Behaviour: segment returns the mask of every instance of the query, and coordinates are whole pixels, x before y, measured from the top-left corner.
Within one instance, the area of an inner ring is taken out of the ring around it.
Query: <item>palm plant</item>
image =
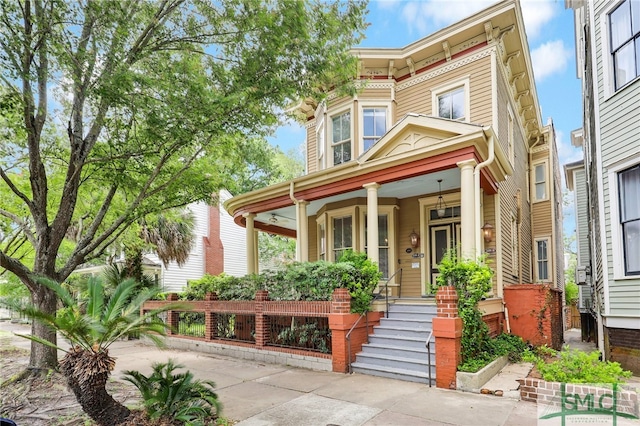
[[[140,288],[138,283],[131,279],[121,281],[112,292],[110,296],[106,295],[101,279],[93,277],[88,282],[86,298],[76,299],[59,283],[46,279],[39,279],[39,283],[51,289],[64,306],[53,315],[42,312],[34,306],[29,306],[21,310],[28,316],[56,330],[71,346],[70,350],[65,350],[43,339],[30,335],[19,335],[42,344],[55,347],[66,352],[59,364],[60,370],[85,412],[100,425],[116,425],[123,422],[130,414],[130,410],[113,399],[106,390],[106,383],[115,365],[115,359],[109,355],[109,346],[119,339],[134,335],[142,335],[148,337],[158,346],[162,346],[161,336],[165,336],[167,327],[157,316],[158,313],[177,307],[172,305],[140,315],[140,310],[144,303],[158,293],[158,289]]]
[[[194,375],[190,371],[174,374],[174,369],[183,368],[183,365],[175,364],[171,359],[166,363],[153,363],[153,373],[148,377],[136,371],[125,371],[124,379],[134,384],[141,391],[147,413],[151,419],[171,419],[181,421],[190,424],[203,424],[206,420],[219,414],[221,407],[214,389],[215,384],[211,381],[194,380]]]

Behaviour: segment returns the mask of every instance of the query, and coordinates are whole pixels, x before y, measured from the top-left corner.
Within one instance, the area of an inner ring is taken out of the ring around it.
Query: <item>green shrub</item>
[[[254,300],[256,291],[262,289],[268,290],[270,300],[307,300],[314,301],[321,300],[330,301],[334,290],[341,287],[347,288],[352,298],[352,312],[361,313],[369,311],[373,293],[382,275],[379,271],[377,265],[370,261],[364,253],[356,253],[348,249],[337,263],[321,261],[317,262],[295,262],[278,271],[267,271],[258,275],[249,275],[239,278],[223,274],[216,276],[206,275],[201,279],[189,282],[187,288],[181,295],[181,300],[204,300],[205,295],[210,292],[216,292],[220,300]]]
[[[449,251],[441,261],[438,268],[439,272],[436,282],[438,286],[446,286],[451,285],[456,288],[458,295],[458,312],[463,322],[463,329],[461,341],[462,351],[462,364],[471,359],[487,359],[484,353],[488,351],[489,339],[489,329],[482,319],[482,314],[477,307],[478,303],[487,293],[491,289],[493,272],[484,262],[482,257],[477,261],[459,259],[455,251]]]
[[[621,368],[620,363],[608,361],[604,362],[599,359],[600,353],[596,351],[589,353],[576,350],[572,350],[567,348],[561,352],[558,360],[550,363],[548,363],[541,359],[537,361],[536,366],[544,380],[548,381],[570,383],[618,383],[631,376],[632,373]]]
[[[190,371],[174,374],[174,370],[184,367],[175,363],[171,359],[166,363],[153,363],[153,373],[148,377],[136,371],[125,371],[124,379],[134,384],[141,393],[147,413],[151,419],[177,420],[194,425],[203,425],[214,419],[219,414],[221,407],[217,395],[214,391],[215,385],[212,381],[196,380]]]

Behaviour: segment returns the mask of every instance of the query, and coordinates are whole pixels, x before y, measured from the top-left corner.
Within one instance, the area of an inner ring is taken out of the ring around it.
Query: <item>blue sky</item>
[[[582,101],[580,81],[576,78],[573,15],[572,9],[565,10],[563,0],[521,0],[523,14],[534,70],[538,95],[544,121],[552,117],[556,130],[560,165],[582,158],[581,150],[571,147],[570,132],[582,126]],[[491,0],[434,0],[412,1],[390,0],[371,0],[367,20],[370,24],[366,32],[366,37],[360,47],[403,47],[495,3]],[[293,124],[279,129],[270,142],[285,151],[296,149],[304,144],[305,134],[300,126]],[[565,210],[564,231],[567,236],[574,232],[573,204]]]

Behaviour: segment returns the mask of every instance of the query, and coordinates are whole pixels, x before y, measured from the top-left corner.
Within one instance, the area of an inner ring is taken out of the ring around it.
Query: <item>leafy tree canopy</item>
[[[365,4],[355,2],[232,0],[95,1],[73,2],[62,0],[0,0],[0,193],[1,199],[0,267],[9,270],[27,284],[35,304],[46,313],[55,310],[56,296],[33,278],[34,273],[61,282],[82,262],[97,257],[131,225],[150,214],[206,199],[222,188],[237,190],[238,176],[259,159],[268,157],[263,139],[278,124],[279,114],[300,98],[321,97],[327,88],[337,86],[340,91],[351,92],[356,60],[347,50],[360,41],[364,28]],[[31,366],[49,366],[55,363],[55,352],[39,353],[32,346]],[[9,243],[17,238],[31,247],[30,262],[22,261],[25,249],[10,251]],[[75,232],[71,249],[59,258],[70,228]],[[34,324],[33,334],[54,341],[55,335]]]

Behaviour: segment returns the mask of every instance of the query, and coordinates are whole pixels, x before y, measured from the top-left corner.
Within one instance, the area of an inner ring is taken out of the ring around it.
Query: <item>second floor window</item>
[[[364,151],[366,151],[373,146],[380,137],[383,136],[386,131],[386,108],[363,108],[363,135]]]
[[[622,233],[622,244],[624,251],[624,269],[625,275],[640,275],[640,164],[621,172],[618,174],[619,184],[620,222]]]
[[[611,52],[613,61],[615,90],[619,89],[638,76],[640,72],[640,1],[634,0],[626,0],[615,9],[609,16],[609,23],[611,46]]]
[[[444,118],[465,121],[465,96],[464,87],[459,87],[450,91],[439,94],[437,99],[438,105],[438,116]]]
[[[536,164],[534,170],[534,201],[542,201],[547,199],[546,169],[546,163]]]
[[[332,135],[333,163],[335,165],[341,164],[351,160],[351,119],[350,112],[346,112],[332,118]]]

